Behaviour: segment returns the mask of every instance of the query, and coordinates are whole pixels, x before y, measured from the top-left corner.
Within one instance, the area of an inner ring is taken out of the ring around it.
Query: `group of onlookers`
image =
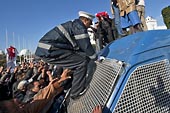
[[[108,44],[113,41],[119,38],[132,34],[143,31],[146,31],[147,29],[145,18],[145,4],[144,0],[111,0],[111,10],[112,16],[111,18],[107,12],[102,12],[96,13],[97,22],[95,23],[94,28],[91,28],[94,30],[96,46],[96,51],[98,52],[102,49]]]
[[[61,108],[61,104],[63,101],[66,93],[64,89],[68,89],[68,87],[66,88],[66,82],[64,82],[68,79],[71,79],[72,75],[71,70],[67,69],[62,70],[64,69],[62,67],[58,67],[53,65],[50,65],[42,61],[38,61],[40,62],[31,63],[33,62],[27,63],[23,63],[19,66],[16,66],[14,70],[12,71],[11,67],[4,69],[3,65],[0,68],[0,113],[55,113]],[[101,113],[102,111],[100,106],[96,106],[92,112],[95,113]]]
[[[5,70],[2,66],[0,69],[0,113],[44,113],[48,112],[50,113],[54,113],[54,108],[52,108],[52,104],[55,103],[54,97],[59,96],[57,97],[64,96],[63,90],[64,92],[63,81],[72,77],[70,75],[71,70],[67,69],[60,71],[56,69],[54,71],[54,67],[52,65],[48,65],[48,64],[41,61],[38,62],[34,63],[24,63],[20,66],[15,67],[15,68],[12,72],[10,67],[6,69]],[[58,103],[56,104],[60,104],[62,103]]]

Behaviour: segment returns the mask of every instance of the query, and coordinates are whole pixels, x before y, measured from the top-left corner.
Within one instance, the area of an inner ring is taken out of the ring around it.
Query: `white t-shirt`
[[[137,5],[145,6],[145,1],[143,0],[139,0],[138,4]]]

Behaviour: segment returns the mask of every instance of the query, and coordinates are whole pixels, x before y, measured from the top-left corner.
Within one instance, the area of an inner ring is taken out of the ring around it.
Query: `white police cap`
[[[93,21],[93,20],[95,17],[95,16],[89,13],[83,11],[79,11],[79,16],[85,17]]]

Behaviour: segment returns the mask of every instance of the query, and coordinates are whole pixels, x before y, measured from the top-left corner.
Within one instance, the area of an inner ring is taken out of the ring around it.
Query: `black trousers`
[[[90,59],[86,57],[76,53],[72,53],[74,54],[68,54],[70,55],[60,58],[50,58],[42,59],[45,61],[51,64],[52,64],[63,67],[63,68],[67,68],[72,70],[73,72],[73,76],[72,85],[70,93],[70,97],[74,97],[73,98],[78,96],[79,94],[80,93],[85,89],[86,85],[86,77],[87,67],[89,60]]]

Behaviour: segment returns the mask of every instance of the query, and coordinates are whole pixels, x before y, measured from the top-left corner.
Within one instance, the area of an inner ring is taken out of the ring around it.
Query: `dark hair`
[[[29,84],[28,83],[27,90],[30,90],[35,86],[33,85],[34,81],[32,82]]]
[[[78,18],[81,20],[88,20],[88,18],[81,16]]]

